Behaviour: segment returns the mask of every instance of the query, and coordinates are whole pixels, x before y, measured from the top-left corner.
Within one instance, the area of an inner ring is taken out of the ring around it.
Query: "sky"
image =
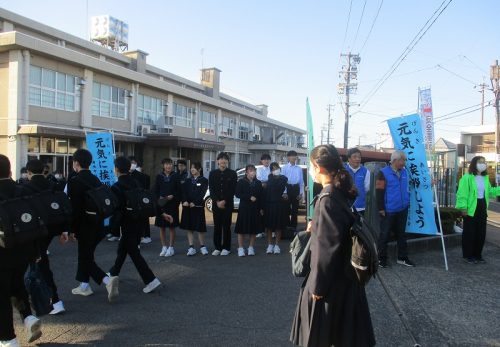
[[[138,1],[58,0],[0,0],[0,7],[82,38],[88,38],[90,16],[109,14],[129,24],[129,50],[139,49],[148,52],[148,63],[199,83],[200,67],[218,67],[221,71],[221,88],[223,92],[256,104],[268,104],[271,118],[306,129],[305,102],[309,97],[313,116],[315,142],[320,142],[320,128],[327,122],[327,104],[334,105],[332,116],[332,138],[335,145],[342,147],[344,128],[343,100],[336,92],[342,65],[340,53],[360,54],[357,94],[351,95],[349,146],[380,143],[389,135],[385,120],[392,117],[417,112],[418,88],[431,87],[434,117],[447,116],[435,122],[435,139],[442,138],[459,143],[461,127],[481,124],[480,110],[460,116],[460,112],[447,115],[461,109],[476,110],[481,101],[480,84],[484,81],[490,89],[489,68],[493,61],[500,58],[500,46],[496,37],[500,4],[497,0],[453,0],[385,83],[373,93],[377,84],[441,5],[444,0],[318,0],[310,1],[288,0],[256,0],[250,1],[230,0]],[[490,106],[485,108],[484,124],[494,124],[494,109]],[[485,101],[493,100],[493,91],[485,90]]]

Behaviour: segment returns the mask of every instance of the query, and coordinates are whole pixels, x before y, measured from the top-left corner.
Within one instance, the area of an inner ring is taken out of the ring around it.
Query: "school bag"
[[[378,260],[377,237],[376,233],[359,212],[354,208],[346,206],[345,206],[351,214],[353,214],[355,220],[350,230],[350,235],[352,242],[350,261],[355,274],[355,279],[362,285],[366,285],[372,277],[375,277],[378,269]]]
[[[20,196],[9,198],[0,193],[0,247],[5,248],[13,248],[17,246],[34,242],[39,239],[47,236],[48,232],[47,228],[42,217],[43,213],[43,207],[38,200],[28,196]]]
[[[85,192],[84,204],[85,208],[85,212],[89,218],[99,223],[104,221],[107,218],[112,216],[115,212],[119,204],[117,198],[109,186],[102,184],[98,186],[93,186],[77,176],[74,178],[90,189]]]
[[[31,263],[27,272],[26,272],[24,280],[26,289],[29,295],[31,303],[38,317],[48,314],[53,309],[51,300],[52,298],[52,291],[45,280],[41,271],[38,263]]]
[[[290,249],[292,265],[292,274],[296,277],[305,277],[310,271],[310,253],[311,233],[304,231],[299,231],[290,244]]]
[[[128,188],[124,193],[126,200],[126,210],[136,219],[142,219],[155,216],[157,211],[156,200],[152,192],[143,188],[139,187],[133,187],[125,186],[123,187]]]
[[[42,190],[31,185],[29,187],[36,191],[37,193],[33,195],[33,198],[38,199],[43,207],[42,217],[49,230],[54,227],[63,226],[67,226],[71,223],[72,217],[72,207],[69,199],[64,192],[54,190],[54,186],[50,189]]]

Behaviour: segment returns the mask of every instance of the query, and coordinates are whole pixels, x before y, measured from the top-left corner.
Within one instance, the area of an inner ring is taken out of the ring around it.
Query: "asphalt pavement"
[[[239,258],[236,254],[236,235],[233,235],[233,247],[231,255],[224,257],[203,256],[199,254],[190,258],[185,255],[187,244],[184,232],[179,230],[175,257],[159,258],[160,249],[157,229],[152,227],[153,243],[142,246],[142,252],[152,269],[163,283],[161,289],[151,294],[142,293],[143,285],[130,260],[126,261],[120,276],[120,297],[114,304],[108,303],[105,287],[91,284],[95,294],[89,297],[73,296],[70,289],[77,285],[74,276],[76,268],[76,244],[61,246],[53,241],[50,257],[61,297],[68,311],[61,316],[43,316],[43,335],[38,342],[39,346],[258,346],[291,346],[288,339],[301,281],[291,275],[287,241],[282,242],[282,255],[265,255],[265,240],[257,240],[255,257]],[[386,269],[381,269],[379,278],[371,281],[366,287],[378,346],[414,346],[415,342],[423,346],[500,346],[500,244],[489,242],[484,249],[485,265],[469,265],[462,261],[460,248],[448,248],[449,271],[445,271],[442,252],[438,250],[411,252],[410,256],[417,266],[413,269],[394,264]],[[97,261],[106,272],[114,261],[117,242],[103,241],[96,250]],[[20,342],[27,346],[19,317],[16,313],[16,327]],[[500,229],[489,226],[488,237],[500,235]],[[209,214],[207,213],[209,228],[207,245],[211,246],[212,229]]]

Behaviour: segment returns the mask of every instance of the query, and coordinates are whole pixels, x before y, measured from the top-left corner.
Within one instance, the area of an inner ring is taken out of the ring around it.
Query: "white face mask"
[[[57,174],[55,176],[56,179],[60,179],[61,177],[61,175]]]
[[[130,167],[131,172],[132,171],[136,170],[137,166],[137,164],[132,163]]]
[[[481,173],[485,171],[486,171],[487,167],[488,166],[484,163],[478,163],[477,165],[477,169],[479,173]]]
[[[28,174],[27,173],[23,173],[22,175],[21,173],[21,178],[26,179],[28,178]]]
[[[281,172],[281,170],[279,169],[275,169],[277,170],[272,171],[272,174],[276,176],[279,176]]]

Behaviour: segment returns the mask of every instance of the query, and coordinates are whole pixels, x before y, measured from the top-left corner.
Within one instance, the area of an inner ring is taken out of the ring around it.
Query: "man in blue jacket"
[[[397,238],[398,254],[397,264],[412,267],[416,266],[408,257],[406,236],[405,232],[410,198],[407,172],[405,168],[406,159],[406,155],[403,151],[397,150],[391,154],[391,164],[380,170],[376,180],[376,199],[381,222],[380,223],[380,233],[378,242],[379,266],[384,268],[387,267],[387,245],[390,236],[392,230]]]
[[[358,194],[354,202],[354,206],[359,213],[363,214],[366,208],[366,196],[369,190],[370,186],[370,173],[361,163],[361,151],[357,148],[352,148],[347,151],[347,156],[348,162],[345,166],[346,169],[350,174],[356,187]]]

